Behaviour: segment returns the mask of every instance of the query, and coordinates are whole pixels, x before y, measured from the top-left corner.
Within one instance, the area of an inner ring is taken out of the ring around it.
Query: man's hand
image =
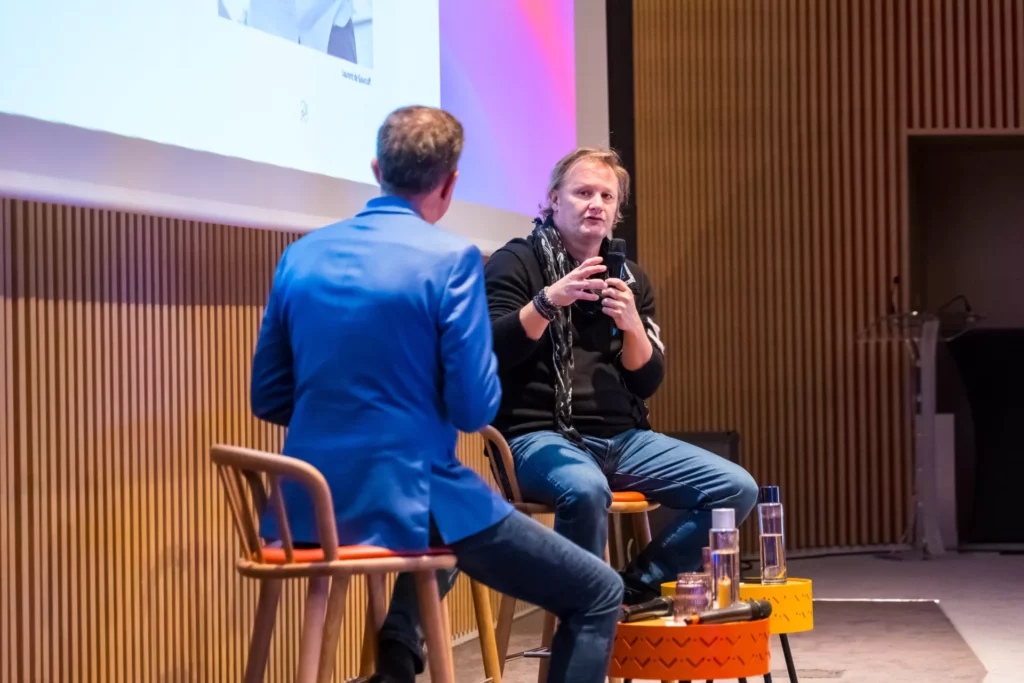
[[[601,293],[602,301],[602,309],[604,313],[613,319],[617,328],[625,334],[645,335],[642,322],[636,307],[635,299],[631,290],[623,281],[617,278],[609,278],[605,281],[608,287]]]
[[[600,291],[606,289],[606,281],[599,279],[590,279],[592,275],[602,272],[608,269],[602,263],[602,258],[598,256],[587,259],[579,266],[563,278],[547,288],[547,297],[555,306],[562,307],[568,306],[577,300],[597,301],[599,297],[593,290]]]

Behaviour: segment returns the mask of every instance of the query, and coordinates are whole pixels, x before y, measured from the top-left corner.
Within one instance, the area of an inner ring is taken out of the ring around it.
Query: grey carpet
[[[800,680],[812,683],[819,681],[840,681],[844,683],[922,683],[936,681],[981,682],[986,674],[984,667],[935,602],[815,602],[815,630],[806,633],[792,634],[790,641]],[[455,651],[456,680],[460,683],[478,683],[484,680],[478,644],[475,640],[459,646]],[[535,647],[539,640],[541,620],[538,612],[515,622],[510,653]],[[536,683],[537,660],[516,660],[507,665],[504,678],[505,683]],[[777,638],[773,637],[772,664],[775,683],[788,682],[782,650]]]

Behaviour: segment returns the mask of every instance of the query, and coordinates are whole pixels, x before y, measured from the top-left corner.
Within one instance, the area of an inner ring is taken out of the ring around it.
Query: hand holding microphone
[[[625,275],[625,243],[623,239],[616,238],[609,241],[609,246],[605,259],[608,276],[606,280],[607,286],[601,294],[602,300],[602,311],[612,319],[614,323],[612,332],[613,336],[619,331],[642,330],[643,328],[632,291],[623,279]]]

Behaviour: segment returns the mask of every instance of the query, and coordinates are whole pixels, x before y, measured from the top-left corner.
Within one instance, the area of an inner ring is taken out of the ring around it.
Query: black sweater
[[[593,302],[576,302],[572,312],[574,365],[572,403],[573,424],[582,435],[609,438],[632,428],[649,428],[646,400],[656,391],[664,376],[664,350],[654,318],[654,292],[648,277],[633,261],[626,261],[635,281],[629,283],[633,291],[639,313],[653,346],[652,357],[644,366],[632,372],[621,366],[622,332],[612,335],[613,321]],[[519,312],[546,284],[530,238],[514,240],[494,253],[485,266],[486,285],[503,396],[494,426],[508,438],[543,430],[555,430],[555,400],[552,344],[547,331],[537,342],[528,337],[519,319]]]

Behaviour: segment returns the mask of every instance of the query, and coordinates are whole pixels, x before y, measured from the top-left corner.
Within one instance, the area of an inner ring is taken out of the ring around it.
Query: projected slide
[[[59,0],[35,1],[0,0],[0,65],[17,65],[0,77],[0,111],[373,184],[370,168],[376,129],[389,110],[412,103],[440,106],[439,0]]]
[[[37,153],[4,158],[4,130],[0,129],[0,168],[41,172],[86,182],[128,185],[185,197],[196,194],[184,186],[201,177],[204,197],[246,203],[251,180],[238,176],[224,177],[171,151],[134,146],[131,159],[122,158],[125,147],[109,135],[251,161],[273,176],[279,193],[260,189],[261,204],[321,216],[335,215],[322,189],[293,200],[315,184],[341,196],[353,188],[278,175],[279,168],[375,186],[370,169],[377,129],[388,112],[407,103],[440,106],[459,117],[467,134],[455,199],[529,217],[536,213],[553,163],[576,144],[577,127],[574,0],[0,0],[0,112],[90,133],[33,138]],[[583,35],[583,41],[604,40],[601,36]]]

